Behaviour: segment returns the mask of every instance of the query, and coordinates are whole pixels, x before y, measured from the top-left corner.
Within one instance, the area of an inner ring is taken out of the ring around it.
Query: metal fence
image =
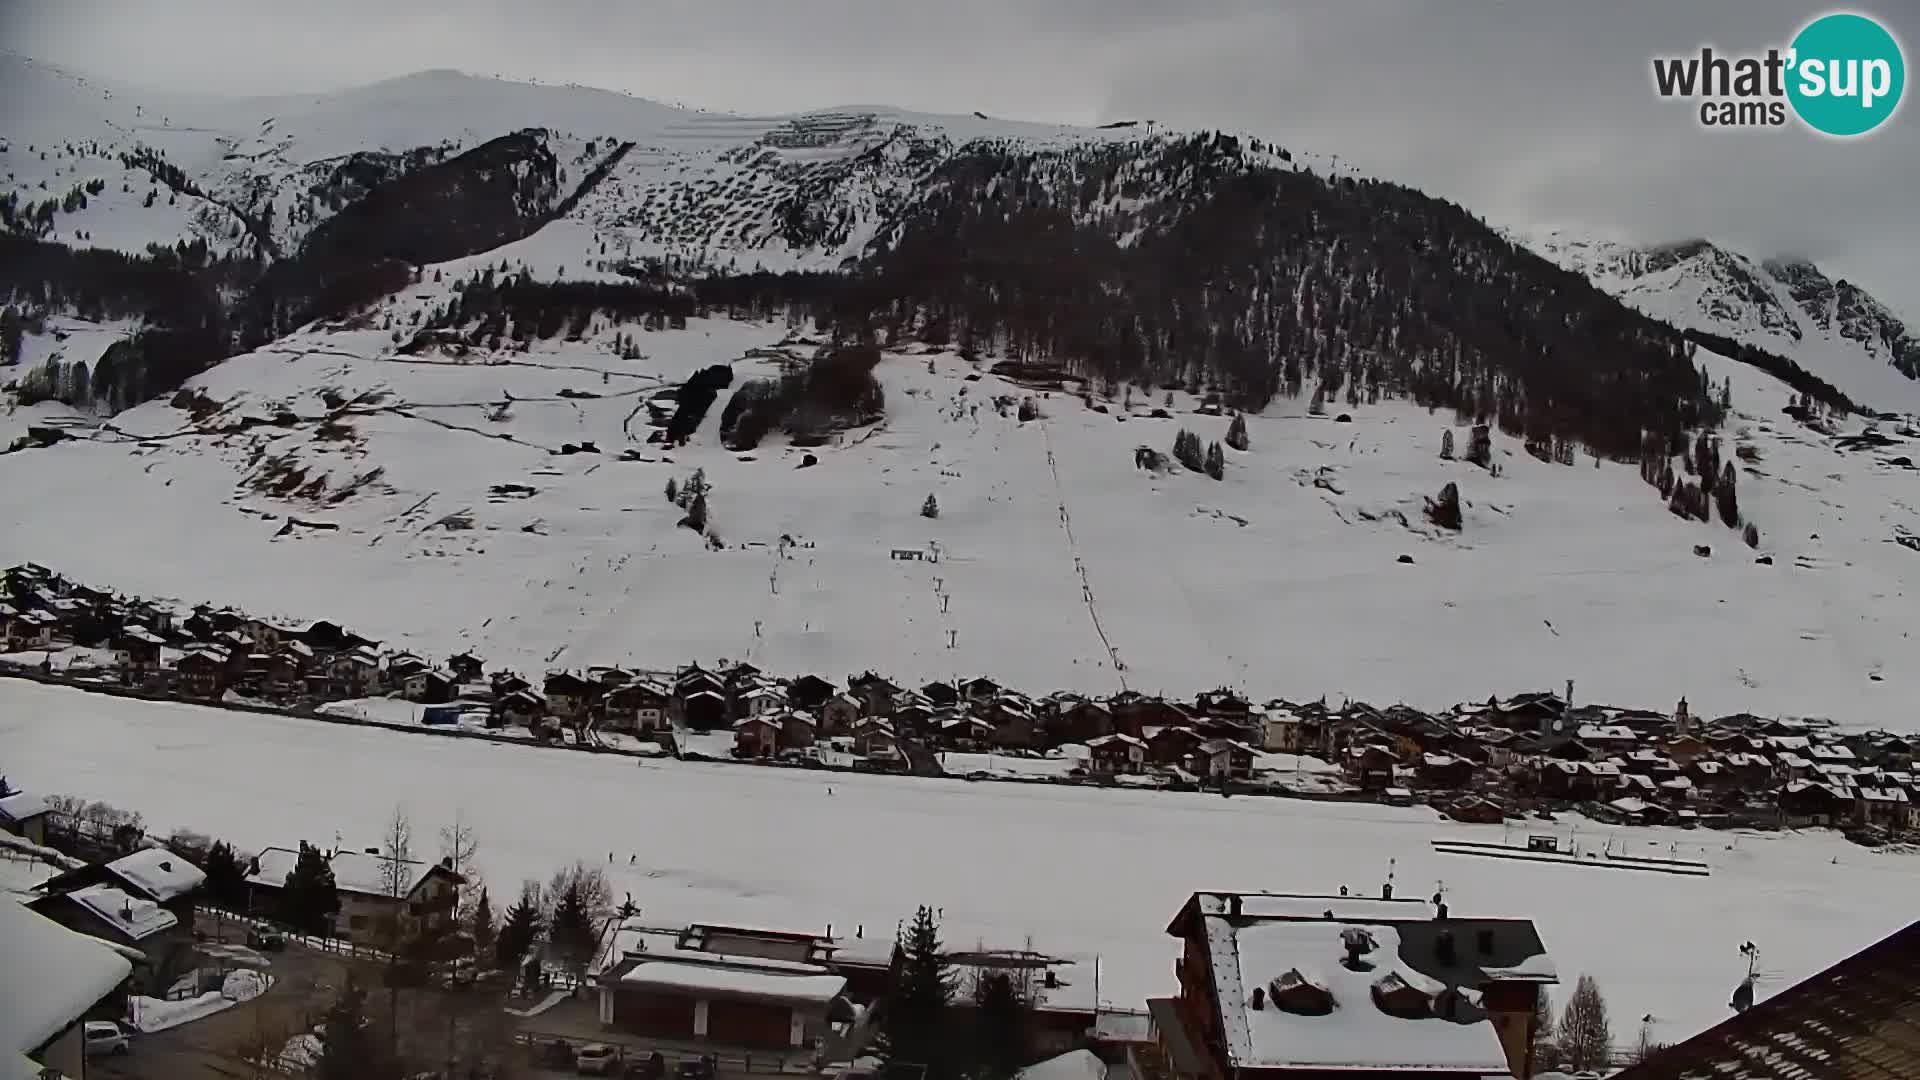
[[[597,1044],[616,1048],[625,1064],[644,1060],[654,1053],[659,1053],[669,1079],[680,1063],[706,1060],[712,1063],[717,1074],[778,1075],[821,1075],[824,1070],[810,1060],[800,1063],[793,1056],[770,1051],[759,1055],[743,1050],[715,1051],[669,1042],[651,1042],[644,1039],[601,1035],[590,1037],[524,1030],[516,1036],[516,1042],[525,1047],[531,1062],[573,1071],[575,1054],[584,1047]],[[549,1047],[565,1046],[564,1059]]]

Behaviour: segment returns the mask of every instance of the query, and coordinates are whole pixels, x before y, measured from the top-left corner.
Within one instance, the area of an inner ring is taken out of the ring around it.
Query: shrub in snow
[[[1439,496],[1426,500],[1426,515],[1431,522],[1439,527],[1453,531],[1459,531],[1462,527],[1462,515],[1458,488],[1456,483],[1450,482],[1441,489]]]
[[[937,519],[939,515],[939,507],[935,496],[930,493],[922,505],[920,512],[923,517],[930,519]]]
[[[1749,548],[1757,548],[1759,540],[1759,533],[1756,526],[1752,523],[1747,523],[1743,531],[1743,540]]]
[[[1490,426],[1483,424],[1473,426],[1470,436],[1466,457],[1467,462],[1486,468],[1491,467],[1491,441]]]
[[[1455,455],[1453,430],[1449,428],[1444,430],[1439,457],[1444,460],[1453,460]]]
[[[1237,414],[1230,425],[1225,440],[1225,445],[1238,451],[1247,451],[1250,447],[1250,441],[1243,415]]]

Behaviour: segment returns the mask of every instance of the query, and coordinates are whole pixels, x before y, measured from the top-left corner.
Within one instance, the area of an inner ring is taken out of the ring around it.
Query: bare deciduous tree
[[[411,845],[411,823],[403,807],[396,806],[390,819],[384,829],[378,857],[380,881],[384,894],[395,898],[404,897],[413,885],[413,861]]]

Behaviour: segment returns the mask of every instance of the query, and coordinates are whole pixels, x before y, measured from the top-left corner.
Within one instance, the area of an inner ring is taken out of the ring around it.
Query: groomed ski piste
[[[1453,911],[1535,919],[1567,989],[1580,973],[1594,974],[1617,1013],[1655,1016],[1655,1037],[1674,1042],[1727,1017],[1730,991],[1747,970],[1738,946],[1751,939],[1762,949],[1763,997],[1910,922],[1920,860],[1857,848],[1831,832],[1763,834],[1624,828],[1567,820],[1554,829],[1664,859],[1674,854],[1711,863],[1712,877],[1597,872],[1584,867],[1440,856],[1429,848],[1433,836],[1497,841],[1501,831],[1443,822],[1429,809],[848,774],[807,772],[621,758],[437,739],[186,705],[143,702],[0,679],[0,739],[13,780],[141,811],[153,832],[184,826],[254,848],[300,841],[372,845],[397,805],[410,814],[415,836],[432,836],[458,814],[478,831],[478,867],[497,897],[576,859],[606,865],[616,898],[629,893],[650,920],[720,922],[886,936],[921,903],[942,908],[944,939],[957,945],[1018,945],[1030,935],[1037,949],[1100,964],[1100,998],[1109,1007],[1141,1008],[1145,996],[1171,992],[1177,944],[1163,928],[1194,889],[1375,892],[1392,871],[1397,894],[1424,896],[1443,888]]]

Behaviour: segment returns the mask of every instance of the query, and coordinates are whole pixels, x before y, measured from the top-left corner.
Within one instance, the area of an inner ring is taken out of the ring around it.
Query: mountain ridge
[[[1920,413],[1920,331],[1852,281],[1831,278],[1809,258],[1782,255],[1759,260],[1702,237],[1656,244],[1635,244],[1555,229],[1509,229],[1505,234],[1554,262],[1591,278],[1599,287],[1644,312],[1683,329],[1700,329],[1795,359],[1863,404],[1887,411]]]

